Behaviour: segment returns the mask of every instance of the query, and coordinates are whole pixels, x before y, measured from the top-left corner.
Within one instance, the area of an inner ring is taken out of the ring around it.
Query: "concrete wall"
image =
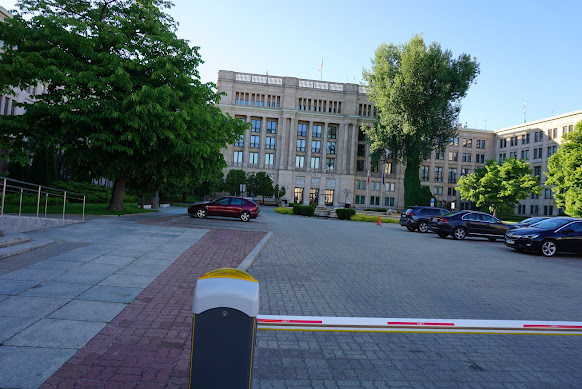
[[[4,231],[6,233],[15,233],[26,232],[50,228],[58,227],[71,224],[81,223],[83,221],[76,220],[41,218],[21,216],[15,216],[5,215],[0,217],[0,231]]]

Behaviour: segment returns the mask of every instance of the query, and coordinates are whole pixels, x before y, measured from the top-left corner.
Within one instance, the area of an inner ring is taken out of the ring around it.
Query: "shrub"
[[[375,222],[379,221],[377,216],[369,215],[362,215],[356,214],[351,217],[350,220],[354,221],[371,222]],[[382,223],[398,223],[399,221],[395,219],[386,217],[384,218],[380,218]]]
[[[383,208],[366,208],[365,211],[380,212],[387,212],[387,209]]]
[[[277,207],[276,209],[275,207],[275,212],[282,214],[288,214],[292,215],[294,213],[292,208],[288,207]]]
[[[339,208],[335,210],[339,220],[348,220],[356,213],[355,209],[349,208]]]
[[[294,204],[292,208],[293,208],[293,212],[295,215],[312,216],[314,215],[315,210],[315,206],[311,205],[306,206]]]

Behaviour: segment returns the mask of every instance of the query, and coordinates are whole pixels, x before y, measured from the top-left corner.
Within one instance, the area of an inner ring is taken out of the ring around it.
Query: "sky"
[[[523,120],[523,104],[527,103],[526,120],[531,121],[582,109],[582,30],[580,26],[582,3],[578,0],[539,1],[505,0],[472,1],[428,0],[405,1],[379,0],[357,2],[344,0],[296,1],[254,0],[243,2],[236,0],[174,0],[174,7],[168,11],[179,24],[177,35],[199,48],[204,63],[198,68],[203,82],[216,82],[218,70],[225,70],[339,82],[362,83],[362,69],[370,69],[375,50],[382,43],[404,44],[416,34],[422,33],[426,44],[436,41],[456,57],[464,53],[476,58],[480,65],[480,74],[461,103],[460,122],[471,128],[493,130],[521,124]],[[0,0],[0,4],[8,9],[14,8],[15,0]],[[318,69],[323,59],[322,74]]]

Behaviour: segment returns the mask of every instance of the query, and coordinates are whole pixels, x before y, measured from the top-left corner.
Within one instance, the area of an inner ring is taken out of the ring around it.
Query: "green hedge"
[[[314,215],[315,210],[315,206],[311,205],[306,205],[306,206],[294,204],[292,208],[295,215],[312,216]]]
[[[335,210],[339,220],[348,220],[352,217],[351,216],[355,215],[356,211],[355,209],[349,208],[339,208]]]
[[[383,208],[366,208],[365,211],[380,212],[387,212],[387,209]]]
[[[354,221],[371,222],[377,222],[378,220],[378,216],[368,215],[362,215],[356,214],[351,217],[350,220]],[[397,223],[400,222],[396,219],[386,217],[382,218],[383,217],[380,218],[382,223]]]
[[[276,207],[274,211],[281,214],[288,214],[292,215],[293,213],[293,209],[289,207]]]

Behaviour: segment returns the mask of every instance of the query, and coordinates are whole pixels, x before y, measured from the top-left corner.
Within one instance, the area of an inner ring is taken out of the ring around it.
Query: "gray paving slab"
[[[27,318],[5,317],[0,317],[0,344],[34,323],[39,320],[35,318]]]
[[[121,275],[153,276],[156,276],[162,273],[169,266],[171,262],[167,261],[161,261],[153,259],[142,259],[140,258],[117,272],[116,274]]]
[[[123,303],[129,303],[135,299],[143,290],[143,288],[136,288],[96,285],[80,295],[75,299],[80,300],[89,300],[110,302]]]
[[[106,254],[96,258],[91,261],[91,263],[98,264],[108,264],[124,266],[136,260],[136,258],[132,256],[125,256]]]
[[[4,346],[0,348],[0,382],[0,387],[5,388],[36,389],[54,373],[58,368],[72,357],[77,350],[73,349],[45,348],[14,347]]]
[[[42,318],[50,314],[65,304],[70,300],[66,298],[50,297],[35,297],[13,296],[1,302],[0,303],[0,316],[7,317],[34,318]]]
[[[45,281],[53,278],[65,272],[64,270],[58,269],[46,269],[30,268],[26,268],[17,270],[0,276],[0,282],[3,282],[4,280],[39,281]]]
[[[9,295],[15,295],[19,293],[40,284],[38,281],[30,281],[8,280],[3,280],[0,284],[0,294]]]
[[[100,273],[83,270],[77,271],[78,270],[73,270],[64,273],[52,279],[52,281],[56,282],[69,283],[94,284],[98,283],[110,276],[112,272],[102,272]]]
[[[71,261],[52,259],[46,259],[46,260],[33,264],[28,267],[30,269],[35,269],[58,270],[64,270],[62,271],[70,270],[80,265],[80,263]]]
[[[0,301],[2,301],[10,297],[9,295],[0,295]]]
[[[5,345],[14,346],[52,348],[57,348],[80,349],[91,339],[105,327],[106,323],[102,322],[92,321],[61,320],[57,319],[41,319],[26,329],[5,342]]]
[[[79,254],[88,254],[89,256],[93,255],[97,256],[107,254],[121,247],[122,246],[112,246],[108,241],[97,244],[92,244],[85,247],[78,248],[69,252],[74,255]]]
[[[154,279],[155,281],[156,276],[127,275],[120,275],[116,274],[108,277],[99,283],[99,285],[114,286],[127,287],[146,288]]]
[[[93,260],[83,264],[77,267],[70,272],[79,273],[77,274],[84,273],[105,274],[110,273],[108,274],[113,274],[127,265],[123,263],[98,263]]]
[[[56,297],[67,298],[71,299],[79,295],[91,287],[91,284],[70,283],[50,282],[46,282],[20,293],[20,296]]]
[[[62,319],[84,321],[89,321],[106,323],[111,321],[116,316],[127,306],[127,304],[111,302],[96,301],[80,300],[76,299],[71,301],[57,310],[50,314],[49,318],[54,319]]]
[[[97,253],[85,252],[67,252],[69,253],[64,253],[54,256],[52,259],[64,261],[83,262],[87,262],[97,257],[102,254]],[[84,249],[86,248],[81,248]]]

